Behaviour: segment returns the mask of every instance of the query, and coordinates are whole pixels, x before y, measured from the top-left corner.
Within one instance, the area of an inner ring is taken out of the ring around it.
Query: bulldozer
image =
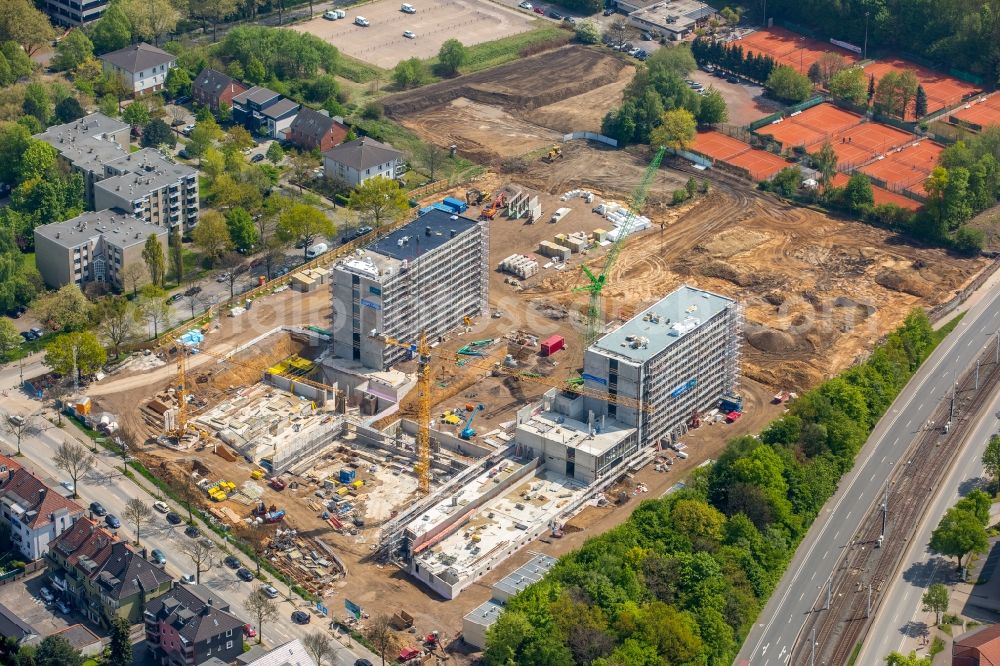
[[[554,145],[547,153],[542,159],[548,163],[551,163],[562,157],[561,149],[558,145]]]

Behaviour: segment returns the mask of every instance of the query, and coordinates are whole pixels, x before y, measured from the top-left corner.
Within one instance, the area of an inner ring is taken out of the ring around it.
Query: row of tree
[[[719,40],[703,37],[698,37],[692,42],[691,51],[699,63],[711,64],[731,72],[735,73],[762,84],[767,81],[772,72],[778,65],[774,58],[763,53],[745,52],[743,46],[738,42],[731,43]]]
[[[867,360],[799,397],[784,417],[771,423],[759,437],[745,436],[732,441],[716,464],[693,472],[685,488],[662,499],[643,502],[622,526],[587,541],[580,550],[563,557],[544,579],[510,600],[489,633],[484,658],[488,665],[558,666],[584,663],[605,666],[624,664],[729,664],[805,532],[854,460],[872,427],[936,343],[930,323],[923,311],[915,311]]]
[[[728,110],[720,92],[710,88],[704,95],[699,95],[686,84],[683,78],[697,67],[691,50],[685,45],[670,47],[662,47],[650,56],[646,62],[646,68],[640,68],[624,92],[622,106],[609,112],[602,121],[602,133],[618,140],[620,144],[637,143],[649,143],[652,131],[661,124],[664,113],[676,110],[686,110],[700,124],[705,125],[725,122],[728,118]]]

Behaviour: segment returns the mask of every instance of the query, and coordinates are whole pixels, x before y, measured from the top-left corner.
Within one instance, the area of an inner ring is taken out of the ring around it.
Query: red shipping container
[[[541,352],[542,356],[549,356],[553,354],[557,351],[565,347],[565,340],[563,336],[558,335],[554,335],[541,342]]]

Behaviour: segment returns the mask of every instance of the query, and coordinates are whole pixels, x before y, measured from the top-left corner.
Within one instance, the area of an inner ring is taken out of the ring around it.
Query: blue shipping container
[[[356,470],[347,468],[349,469],[341,469],[340,472],[339,479],[340,483],[346,484],[350,483],[354,481],[356,476]]]
[[[441,203],[443,204],[457,213],[461,213],[466,211],[468,207],[466,203],[453,197],[446,197]]]

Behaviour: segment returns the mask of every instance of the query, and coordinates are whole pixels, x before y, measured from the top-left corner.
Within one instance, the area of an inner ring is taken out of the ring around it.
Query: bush
[[[973,228],[967,226],[963,226],[956,232],[953,244],[956,251],[971,256],[979,254],[982,250],[985,244],[985,235],[982,230]]]
[[[601,38],[600,30],[596,22],[589,20],[578,21],[575,31],[576,40],[584,44],[595,44],[600,42]]]
[[[682,189],[674,190],[672,194],[672,204],[677,205],[681,204],[687,200],[689,196],[687,191]]]
[[[361,114],[363,118],[371,120],[378,120],[382,118],[384,114],[384,107],[378,101],[370,101],[364,106]]]

